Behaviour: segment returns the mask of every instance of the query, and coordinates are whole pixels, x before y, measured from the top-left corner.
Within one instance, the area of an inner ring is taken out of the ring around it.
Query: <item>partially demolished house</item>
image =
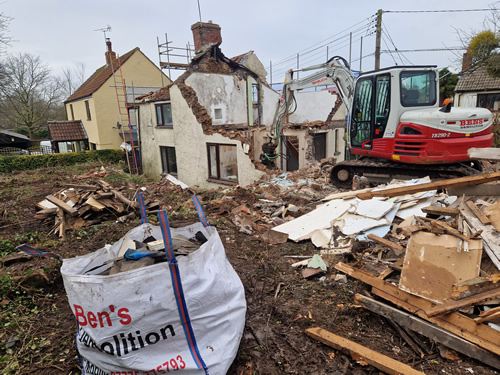
[[[263,144],[269,141],[267,135],[272,124],[279,96],[267,83],[265,77],[267,73],[262,64],[252,51],[230,59],[223,54],[220,47],[222,41],[219,24],[209,23],[195,23],[192,27],[196,54],[185,73],[169,86],[141,97],[140,116],[140,138],[144,173],[153,176],[166,172],[175,175],[188,185],[206,188],[235,184],[246,186],[261,177],[267,168],[259,161]],[[284,170],[295,170],[330,156],[338,155],[343,148],[343,134],[324,120],[331,119],[340,105],[329,91],[307,92],[300,98],[305,104],[304,109],[289,120],[299,123],[288,123],[284,130],[286,142],[283,153],[287,156],[277,159],[277,167]],[[316,104],[308,106],[309,111],[305,110],[307,103],[312,101]]]

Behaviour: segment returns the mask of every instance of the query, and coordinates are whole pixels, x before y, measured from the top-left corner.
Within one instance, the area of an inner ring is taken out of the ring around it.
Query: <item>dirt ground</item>
[[[426,374],[497,374],[492,368],[462,355],[453,360],[441,358],[437,345],[424,338],[430,354],[422,358],[413,352],[386,320],[355,305],[353,297],[355,293],[367,293],[369,287],[349,277],[346,283],[335,281],[336,272],[333,267],[322,277],[305,280],[299,271],[291,267],[290,255],[311,255],[317,252],[310,242],[270,245],[263,241],[260,233],[244,234],[230,219],[230,213],[236,202],[250,204],[269,193],[269,189],[240,189],[197,192],[208,220],[218,230],[225,247],[228,258],[243,282],[248,306],[245,329],[236,358],[228,373],[238,375],[267,374],[380,374],[379,370],[356,362],[348,356],[306,336],[305,328],[320,327],[405,363]],[[64,258],[86,254],[116,241],[132,228],[140,224],[139,218],[120,224],[112,218],[107,222],[67,232],[66,241],[50,233],[54,222],[35,219],[36,203],[70,183],[93,183],[93,177],[81,180],[77,177],[101,166],[89,164],[71,168],[56,168],[0,175],[0,292],[0,374],[81,374],[74,345],[75,321],[67,301],[58,264],[55,259],[39,258],[12,259],[16,245],[24,243],[45,251],[58,253]],[[132,195],[138,186],[146,186],[149,196],[159,198],[169,214],[170,225],[177,227],[196,222],[198,217],[188,202],[192,192],[176,190],[166,194],[156,182],[145,181],[138,177],[130,178],[119,173],[112,173],[103,179],[115,187],[125,186],[128,193]],[[293,203],[304,208],[300,214],[312,209],[319,201],[296,198]],[[350,256],[337,256],[327,259],[331,266],[339,261],[352,262]],[[222,196],[231,197],[227,207],[219,203]]]

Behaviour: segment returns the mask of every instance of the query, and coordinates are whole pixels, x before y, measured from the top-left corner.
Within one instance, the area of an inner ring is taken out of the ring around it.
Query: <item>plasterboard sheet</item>
[[[380,219],[390,211],[394,207],[394,203],[390,202],[372,199],[370,200],[366,200],[360,201],[357,205],[356,214],[377,220]]]
[[[369,218],[362,216],[350,214],[343,215],[342,221],[339,225],[341,232],[346,235],[350,235],[362,232],[372,228],[377,227],[384,225],[390,225],[390,222],[385,218],[377,220]]]
[[[378,236],[383,238],[390,230],[392,222],[393,221],[400,206],[400,203],[398,203],[386,214],[385,218],[389,221],[389,224],[380,226],[378,227],[372,228],[361,233],[356,237],[357,240],[362,241],[368,241],[368,234],[374,234]]]
[[[289,235],[289,239],[296,242],[307,239],[310,239],[314,231],[320,229],[327,229],[331,227],[335,221],[347,211],[351,205],[350,201],[345,201],[341,199],[337,199],[320,206],[314,210],[293,220],[273,228],[273,230],[281,233],[285,233]]]
[[[426,216],[426,215],[422,210],[422,208],[426,207],[430,205],[431,205],[433,197],[431,195],[430,197],[423,199],[419,200],[419,202],[415,205],[411,207],[404,209],[399,210],[396,215],[398,217],[404,220],[412,216]]]
[[[183,189],[186,189],[190,187],[184,183],[173,176],[169,174],[167,174],[166,179],[173,183],[174,184],[179,186]]]

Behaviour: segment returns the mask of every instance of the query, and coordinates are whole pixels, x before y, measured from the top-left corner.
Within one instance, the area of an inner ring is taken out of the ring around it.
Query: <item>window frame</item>
[[[237,160],[237,145],[235,144],[211,143],[207,143],[207,151],[208,173],[208,179],[211,180],[220,181],[226,183],[234,184],[238,184],[239,179],[239,175],[237,172],[237,176],[236,180],[221,178],[220,157],[220,146],[226,146],[235,147],[236,155],[236,162]],[[210,147],[215,146],[215,161],[216,165],[215,165],[217,172],[217,176],[214,176],[211,174],[212,166],[210,155]],[[236,163],[237,171],[238,172],[238,167]]]
[[[497,96],[500,97],[500,92],[488,92],[486,93],[477,93],[476,98],[476,107],[482,108],[486,108],[492,112],[499,112],[500,110],[500,106],[499,104],[499,109],[494,110],[495,104],[495,103],[500,102],[500,100],[495,100]],[[493,106],[494,107],[490,108],[487,106],[489,97],[493,97]],[[484,102],[485,106],[481,105],[482,103],[479,102]]]
[[[73,106],[70,102],[69,107],[70,107],[71,119],[73,122],[75,119]]]
[[[173,125],[172,110],[170,101],[165,103],[155,104],[155,111],[156,121],[157,127],[162,128],[173,128]],[[165,113],[163,107],[164,106],[169,106],[170,108],[170,114],[171,122],[169,123],[165,123]],[[160,120],[159,116],[159,112],[158,111],[160,108],[161,118]]]
[[[174,176],[178,176],[178,168],[176,158],[175,147],[171,146],[159,146],[160,150],[160,156],[162,167],[162,173],[168,173]],[[177,171],[173,173],[170,169],[170,164],[168,152],[169,149],[173,149],[175,157],[175,166]],[[165,165],[163,155],[163,151],[165,155],[165,157],[166,167]]]
[[[89,121],[93,120],[92,119],[91,113],[89,100],[85,100],[85,104],[87,115],[87,120]]]

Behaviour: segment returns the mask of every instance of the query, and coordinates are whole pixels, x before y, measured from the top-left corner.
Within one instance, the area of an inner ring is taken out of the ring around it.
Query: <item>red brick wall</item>
[[[198,22],[191,27],[193,34],[195,50],[197,52],[203,48],[204,46],[217,44],[222,42],[221,33],[221,29],[219,25],[212,23],[202,23]]]

